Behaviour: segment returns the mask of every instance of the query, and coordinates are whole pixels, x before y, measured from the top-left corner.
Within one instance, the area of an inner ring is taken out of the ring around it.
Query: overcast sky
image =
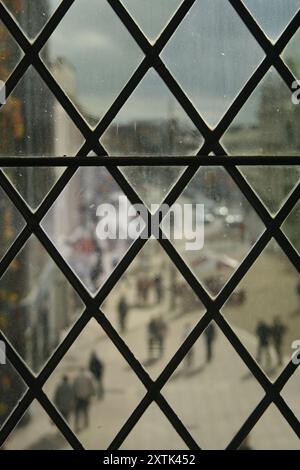
[[[211,126],[215,125],[247,79],[263,59],[264,54],[236,14],[227,0],[198,0],[162,53],[161,57]],[[76,68],[77,99],[88,112],[98,117],[102,116],[143,58],[143,54],[113,11],[105,0],[76,0],[60,26],[56,30],[51,39],[51,59],[60,56],[64,57]],[[163,83],[152,71],[145,79],[122,113],[117,117],[120,121],[163,117],[171,113],[179,113]],[[150,40],[155,40],[172,14],[180,4],[180,0],[125,0],[123,2]],[[300,0],[244,0],[246,5],[256,17],[258,21],[272,40],[276,39],[287,23],[300,6]],[[53,6],[57,7],[57,0],[49,0]]]

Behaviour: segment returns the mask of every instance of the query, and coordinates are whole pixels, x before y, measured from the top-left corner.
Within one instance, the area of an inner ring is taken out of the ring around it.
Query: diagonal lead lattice
[[[62,166],[67,168],[48,194],[35,213],[31,211],[1,170],[0,185],[23,216],[26,225],[0,262],[0,277],[4,273],[31,235],[35,235],[85,304],[85,310],[63,341],[52,355],[38,376],[34,375],[1,331],[0,338],[6,342],[8,359],[28,386],[28,390],[0,430],[0,446],[1,446],[35,398],[40,403],[69,443],[75,449],[83,449],[83,445],[57,411],[43,390],[43,386],[85,327],[91,318],[95,318],[148,391],[110,444],[109,449],[119,448],[151,403],[155,401],[187,446],[191,449],[200,449],[200,443],[196,442],[162,394],[163,387],[212,319],[216,322],[245,364],[265,391],[265,395],[255,408],[228,445],[227,449],[237,449],[269,406],[273,402],[299,438],[300,422],[279,394],[298,366],[290,362],[274,383],[267,378],[219,311],[273,237],[298,271],[300,267],[299,255],[281,230],[281,225],[299,200],[300,184],[294,189],[281,209],[275,217],[271,216],[237,167],[244,165],[299,165],[299,157],[227,157],[220,140],[238,113],[269,70],[273,65],[292,93],[292,84],[296,79],[279,56],[299,27],[300,23],[300,9],[290,22],[275,44],[271,43],[241,0],[228,0],[245,25],[265,52],[265,57],[231,105],[215,129],[210,129],[160,58],[160,53],[197,0],[185,0],[181,4],[153,46],[148,40],[119,0],[106,0],[143,51],[145,57],[95,129],[90,128],[71,101],[55,80],[39,56],[41,50],[76,0],[63,0],[33,43],[29,41],[5,6],[0,1],[0,18],[25,54],[5,84],[8,97],[29,68],[33,66],[84,137],[85,142],[75,157],[31,158],[1,158],[0,166]],[[159,237],[157,240],[206,308],[206,312],[157,379],[153,381],[99,308],[102,303],[147,241],[142,234],[133,244],[95,297],[91,296],[40,226],[40,222],[78,169],[83,166],[103,166],[109,171],[132,203],[143,203],[118,168],[127,165],[142,166],[185,165],[186,169],[176,184],[167,195],[164,202],[171,206],[187,186],[200,166],[223,166],[264,223],[266,229],[214,301],[193,274],[169,240]],[[196,157],[125,158],[109,157],[99,140],[151,67],[157,72],[204,138],[204,143]],[[95,152],[96,157],[86,157],[91,152]],[[210,152],[214,152],[215,156],[207,157]]]

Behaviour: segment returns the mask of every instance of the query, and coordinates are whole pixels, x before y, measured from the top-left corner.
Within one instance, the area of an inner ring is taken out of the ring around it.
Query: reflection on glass
[[[64,170],[64,168],[55,167],[57,168],[19,167],[4,168],[3,170],[6,175],[19,193],[32,209],[37,209]]]
[[[281,208],[292,191],[300,181],[300,167],[283,166],[251,167],[244,166],[238,168],[272,215],[275,215]]]
[[[203,0],[195,2],[192,8],[172,37],[161,55],[165,63],[193,102],[201,114],[210,126],[216,126],[222,116],[263,58],[263,53],[257,43],[228,2],[224,0]]]
[[[299,235],[300,231],[300,202],[298,202],[282,226],[282,229],[285,234],[300,255],[300,239]]]
[[[170,155],[193,155],[197,153],[203,141],[202,137],[162,80],[154,70],[150,70],[131,96],[102,137],[101,141],[111,156],[132,156],[147,155],[151,156]]]
[[[294,74],[296,79],[300,79],[300,61],[299,57],[300,37],[300,30],[298,30],[295,35],[294,35],[281,55],[286,63],[292,71]]]
[[[292,352],[292,342],[299,339],[300,331],[299,298],[298,288],[299,276],[295,268],[290,262],[276,243],[271,241],[241,282],[238,288],[244,291],[245,299],[241,304],[233,304],[228,301],[223,308],[223,313],[232,326],[242,342],[253,356],[264,371],[272,380],[276,378],[286,364],[291,360]]]
[[[151,212],[155,212],[151,209],[151,205],[161,204],[168,193],[178,180],[184,171],[184,167],[176,167],[172,166],[168,167],[158,166],[160,167],[139,166],[141,167],[121,167],[120,169],[142,200],[147,206]]]
[[[91,168],[86,167],[77,171],[43,220],[42,224],[48,235],[63,256],[84,285],[88,288],[91,293],[95,294],[122,258],[143,227],[137,219],[133,237],[127,237],[127,221],[134,219],[137,215],[134,210],[128,219],[127,214],[132,208],[127,198],[116,182],[107,170],[101,167]]]
[[[197,277],[213,296],[217,295],[263,231],[263,225],[255,212],[229,175],[220,167],[200,168],[174,205],[172,209],[175,217],[172,230],[168,230],[169,218],[164,219],[162,225],[165,234],[170,237],[176,248]],[[239,289],[232,301],[241,304],[244,300],[244,291]],[[181,235],[182,227],[182,217],[192,222],[188,226],[184,225],[183,237]],[[189,214],[186,210],[185,205],[192,208]],[[187,245],[192,242],[192,246]]]
[[[0,281],[1,305],[1,319],[2,329],[18,352],[34,372],[38,373],[83,309],[80,299],[39,242],[32,236],[22,250],[12,262]]]
[[[175,409],[178,415],[189,431],[203,449],[225,449],[249,415],[257,405],[263,396],[263,391],[238,355],[215,323],[210,323],[174,373],[162,391],[169,404]]]
[[[56,78],[58,82],[91,126],[95,126],[111,105],[142,59],[143,55],[135,42],[112,9],[106,0],[89,0],[88,5],[86,1],[80,0],[74,3],[60,24],[51,36],[50,45],[50,57],[54,66],[59,68]],[[70,31],[76,33],[70,42]]]
[[[300,155],[300,139],[298,130],[299,124],[299,107],[294,105],[292,101],[292,95],[288,87],[279,76],[273,67],[260,83],[236,117],[222,139],[222,141],[230,154],[235,155]]]
[[[87,449],[106,449],[142,399],[146,392],[145,388],[99,325],[96,321],[92,320],[78,337],[74,344],[46,383],[44,391],[53,402],[58,410]],[[43,428],[42,436],[48,432]],[[39,425],[39,417],[34,424]]]
[[[51,419],[42,407],[37,401],[34,401],[23,416],[18,424],[5,443],[5,450],[57,450],[61,449],[68,450],[72,449]]]
[[[190,332],[200,319],[204,312],[204,308],[201,303],[156,240],[150,239],[138,254],[114,289],[110,293],[101,308],[136,356],[140,360],[151,376],[158,376],[170,359],[186,338],[186,329]]]
[[[157,450],[187,450],[188,448],[163,413],[156,404],[152,404],[145,412],[131,432],[120,447],[120,450],[150,450],[155,448]]]
[[[182,0],[162,0],[153,8],[153,0],[122,0],[122,2],[132,16],[149,39],[150,41],[154,42],[166,25],[182,2]]]
[[[19,61],[22,55],[21,50],[7,29],[2,21],[0,19],[0,80],[4,82],[7,80],[11,73],[14,69]]]
[[[0,132],[5,138],[0,140],[0,155],[5,156],[33,156],[74,155],[82,144],[83,138],[80,133],[60,105],[56,100],[46,85],[34,69],[31,66],[8,99],[6,104],[0,109]]]
[[[9,247],[25,225],[24,221],[20,214],[1,188],[0,189],[0,259],[6,252]]]
[[[244,445],[246,445],[248,449],[253,450],[300,450],[300,442],[298,437],[280,412],[274,405],[270,405],[269,407],[260,419],[249,435]]]
[[[243,0],[243,2],[267,35],[273,41],[275,41],[283,31],[287,25],[299,9],[299,1],[297,0],[247,0]]]
[[[53,12],[62,1],[60,0],[2,0],[2,2],[10,11],[14,16],[17,21],[21,27],[30,39],[34,39],[47,22]]]
[[[16,371],[5,357],[5,350],[1,343],[0,359],[1,357],[0,366],[0,430],[3,425],[19,402],[26,391],[27,387]],[[1,322],[3,326],[3,317],[2,318]]]

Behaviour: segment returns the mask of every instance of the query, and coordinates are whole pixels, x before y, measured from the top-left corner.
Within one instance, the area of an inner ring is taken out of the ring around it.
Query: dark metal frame
[[[90,128],[39,57],[39,53],[75,0],[63,0],[34,42],[31,44],[5,6],[0,1],[0,18],[25,53],[6,83],[7,95],[11,93],[30,65],[35,68],[85,138],[85,142],[76,157],[42,158],[1,158],[0,166],[63,166],[67,168],[36,211],[32,212],[0,169],[0,185],[25,219],[26,225],[0,262],[0,278],[32,234],[36,236],[84,302],[85,310],[63,341],[52,355],[38,376],[34,375],[1,331],[0,338],[7,344],[7,357],[28,386],[28,390],[0,430],[0,446],[3,444],[33,400],[37,399],[69,443],[75,450],[84,448],[42,389],[45,383],[91,318],[95,318],[146,388],[145,396],[110,444],[109,449],[118,449],[150,404],[155,401],[188,447],[193,450],[200,448],[162,394],[163,388],[186,354],[210,322],[215,321],[264,390],[264,396],[228,445],[228,449],[237,449],[271,403],[275,404],[296,434],[300,439],[300,422],[279,394],[297,368],[291,361],[274,383],[269,380],[240,341],[220,312],[221,308],[273,237],[296,269],[300,270],[300,256],[281,230],[281,225],[299,200],[300,183],[293,191],[276,216],[272,217],[237,167],[244,165],[298,165],[298,157],[227,157],[220,139],[244,104],[270,68],[274,66],[292,93],[292,83],[296,79],[279,56],[300,25],[300,9],[291,21],[276,43],[272,44],[240,0],[228,0],[246,26],[266,53],[265,57],[214,130],[209,128],[159,57],[160,53],[196,0],[184,0],[154,45],[150,43],[119,0],[107,0],[146,56],[110,108],[94,130]],[[185,188],[200,166],[223,166],[265,224],[266,229],[247,256],[216,298],[212,299],[184,262],[170,241],[161,237],[157,240],[206,308],[206,312],[194,329],[175,354],[157,379],[153,381],[99,308],[147,240],[141,236],[136,240],[95,297],[91,296],[42,229],[40,222],[80,166],[102,166],[107,168],[132,203],[143,203],[118,168],[129,165],[184,165],[186,169],[176,184],[165,198],[164,203],[172,205]],[[126,158],[108,157],[99,140],[119,111],[150,68],[154,67],[205,139],[197,157]],[[98,157],[86,157],[92,150]],[[214,152],[216,156],[206,157],[210,152]]]

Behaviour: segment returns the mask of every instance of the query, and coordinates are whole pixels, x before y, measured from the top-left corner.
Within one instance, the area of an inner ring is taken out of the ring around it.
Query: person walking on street
[[[122,295],[118,304],[118,305],[119,326],[121,334],[124,334],[126,331],[126,324],[127,316],[129,308],[127,303],[125,297]]]
[[[89,425],[89,412],[90,402],[91,398],[95,392],[95,388],[91,374],[82,367],[80,371],[75,379],[73,384],[75,400],[75,429],[77,433],[80,429],[79,425],[80,421],[82,415],[83,417],[83,421],[84,423],[83,428],[87,428]]]
[[[275,316],[273,321],[272,330],[271,328],[273,342],[275,350],[277,356],[278,366],[281,366],[283,361],[282,360],[282,348],[283,338],[286,332],[287,328],[282,322],[279,316]]]
[[[90,358],[89,365],[89,369],[94,378],[97,385],[97,395],[99,399],[103,398],[104,394],[103,381],[103,373],[104,367],[103,362],[99,359],[94,351],[93,351]]]
[[[162,280],[160,275],[157,275],[154,279],[154,287],[156,295],[156,300],[159,305],[160,301],[161,303],[163,290],[162,287]]]
[[[213,355],[213,344],[215,340],[216,333],[214,324],[211,322],[204,331],[204,334],[206,346],[206,361],[207,363],[211,362]]]
[[[68,423],[70,415],[74,408],[74,393],[73,388],[69,381],[68,377],[65,375],[60,382],[57,387],[55,391],[54,398],[54,403],[61,414]]]
[[[266,368],[270,368],[271,363],[270,346],[271,333],[271,329],[265,322],[261,320],[257,325],[256,334],[258,342],[257,353],[257,362],[262,365],[264,361],[264,363]]]

